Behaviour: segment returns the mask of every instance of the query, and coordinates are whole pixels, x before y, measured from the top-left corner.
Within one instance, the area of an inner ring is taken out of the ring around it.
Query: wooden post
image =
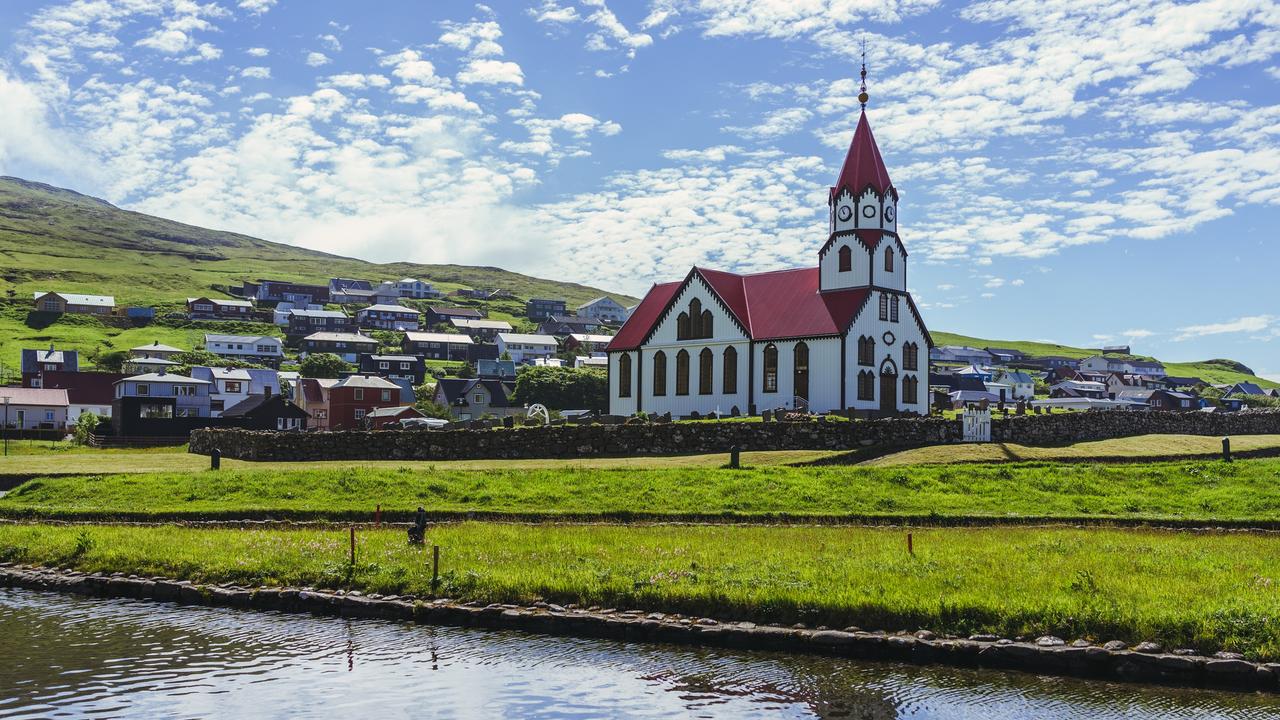
[[[356,555],[356,538],[354,526],[350,526],[349,530],[350,532],[350,564],[354,567]]]
[[[433,545],[432,575],[431,586],[431,591],[434,597],[437,590],[439,578],[439,561],[440,549],[438,545]]]
[[[380,528],[381,524],[381,508],[380,504],[377,504],[375,512],[375,525]]]
[[[1223,460],[1227,462],[1232,462],[1230,446],[1230,439],[1228,435],[1222,439],[1222,452]]]
[[[913,537],[912,533],[907,533],[907,545],[909,554],[914,555],[913,544]]]

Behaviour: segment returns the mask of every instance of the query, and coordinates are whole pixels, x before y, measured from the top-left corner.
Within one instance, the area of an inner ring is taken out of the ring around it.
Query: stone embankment
[[[262,461],[508,459],[690,454],[727,452],[735,447],[745,451],[778,450],[852,450],[871,447],[889,449],[961,442],[961,421],[936,418],[891,418],[863,421],[823,419],[808,421],[603,424],[434,431],[351,431],[298,433],[205,428],[191,433],[190,452],[209,455],[216,447],[224,457]],[[1148,434],[1184,434],[1218,436],[1252,434],[1280,434],[1280,410],[1263,410],[1232,413],[1199,413],[1099,411],[999,418],[993,420],[992,440],[1038,446],[1049,446]]]
[[[111,574],[90,574],[0,562],[0,585],[40,590],[205,605],[418,622],[424,624],[513,629],[530,632],[632,641],[709,645],[743,649],[812,653],[864,659],[1005,669],[1094,678],[1275,692],[1280,685],[1280,663],[1253,663],[1231,652],[1202,657],[1188,650],[1166,651],[1156,643],[1141,643],[1131,648],[1118,641],[1097,644],[1083,640],[1069,642],[1049,635],[1028,641],[977,635],[965,638],[939,635],[927,630],[910,633],[867,632],[857,628],[833,629],[732,622],[667,613],[566,606],[544,603],[529,605],[462,603],[447,599],[427,599],[298,588],[253,588]]]

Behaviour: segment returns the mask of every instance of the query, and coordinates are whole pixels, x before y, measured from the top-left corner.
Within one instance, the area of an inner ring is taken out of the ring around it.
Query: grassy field
[[[1074,460],[1087,460],[1093,458],[1129,458],[1190,456],[1195,455],[1216,456],[1221,454],[1221,438],[1209,436],[1179,435],[1149,435],[1081,443],[1064,447],[1037,447],[1008,443],[963,444],[932,446],[894,453],[865,461],[865,465],[886,466],[966,462],[1008,462]],[[1232,452],[1280,449],[1280,435],[1255,435],[1232,437]]]
[[[649,463],[608,467],[563,464],[540,467],[471,469],[428,465],[298,469],[226,468],[217,472],[170,472],[35,478],[0,497],[0,515],[14,517],[77,518],[233,518],[256,517],[370,520],[376,504],[403,517],[419,505],[443,514],[489,513],[541,520],[559,517],[591,518],[752,519],[784,518],[826,520],[870,518],[919,522],[1017,520],[1029,518],[1106,519],[1203,523],[1272,523],[1280,521],[1280,460],[1256,460],[1231,463],[1216,461],[1132,464],[1029,464],[886,467],[802,467],[765,465],[736,471],[692,462],[658,468]],[[725,456],[701,456],[721,463]]]
[[[427,540],[442,547],[442,596],[493,603],[545,601],[680,612],[736,619],[963,633],[990,632],[1006,636],[1052,633],[1068,638],[1161,640],[1170,646],[1236,650],[1256,659],[1280,659],[1280,538],[1259,535],[1063,529],[941,529],[915,532],[915,555],[907,554],[904,533],[890,528],[536,526],[468,523],[432,528]],[[346,530],[230,530],[0,525],[0,559],[101,571],[258,585],[290,584],[400,594],[429,592],[429,550],[407,546],[400,530],[360,531],[355,567],[348,565]]]

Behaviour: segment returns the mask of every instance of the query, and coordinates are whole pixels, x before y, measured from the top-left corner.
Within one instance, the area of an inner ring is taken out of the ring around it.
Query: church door
[[[897,412],[897,376],[892,368],[882,368],[880,379],[880,411],[886,413],[893,413]]]

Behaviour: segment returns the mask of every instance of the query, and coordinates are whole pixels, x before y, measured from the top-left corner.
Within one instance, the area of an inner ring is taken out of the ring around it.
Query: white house
[[[606,296],[589,301],[579,306],[576,310],[576,316],[597,320],[602,323],[613,324],[620,324],[626,321],[629,316],[627,308],[611,298]]]
[[[395,283],[401,298],[426,299],[439,297],[443,294],[434,289],[431,283],[412,278],[404,278]]]
[[[682,280],[653,286],[608,347],[610,413],[625,416],[639,411],[687,416],[693,413],[755,413],[768,409],[805,407],[814,412],[853,410],[881,413],[927,413],[930,336],[906,286],[907,253],[897,231],[896,194],[863,111],[841,170],[829,194],[829,227],[823,243],[815,242],[818,266],[745,275],[695,267]]]
[[[225,335],[217,334],[204,334],[204,350],[223,357],[243,359],[247,361],[260,361],[273,364],[278,363],[284,356],[283,342],[278,338],[266,336]]]
[[[1163,377],[1167,374],[1164,366],[1160,362],[1110,356],[1096,355],[1081,361],[1079,369],[1101,373],[1113,373],[1143,375],[1154,377]]]
[[[211,383],[209,394],[210,400],[210,417],[220,417],[223,410],[231,408],[252,396],[276,394],[282,393],[279,376],[276,371],[264,369],[238,369],[199,366],[191,368],[191,377]]]
[[[1007,388],[1006,398],[1010,400],[1029,400],[1034,397],[1035,385],[1034,380],[1027,372],[1008,370],[1000,370],[995,373],[992,383],[987,383],[990,391],[993,383],[1001,385]],[[998,390],[993,390],[996,394],[998,394]]]
[[[4,415],[2,422],[18,429],[65,429],[67,422],[69,402],[68,390],[62,389],[7,387],[0,387],[0,406]]]
[[[143,358],[145,357],[170,359],[179,354],[185,352],[183,349],[159,343],[160,342],[156,341],[150,344],[134,347],[129,350],[130,357],[137,358]]]
[[[511,360],[518,364],[532,361],[537,358],[545,358],[554,356],[557,351],[557,342],[554,336],[512,333],[499,333],[496,337],[496,342],[499,355],[507,354]]]

